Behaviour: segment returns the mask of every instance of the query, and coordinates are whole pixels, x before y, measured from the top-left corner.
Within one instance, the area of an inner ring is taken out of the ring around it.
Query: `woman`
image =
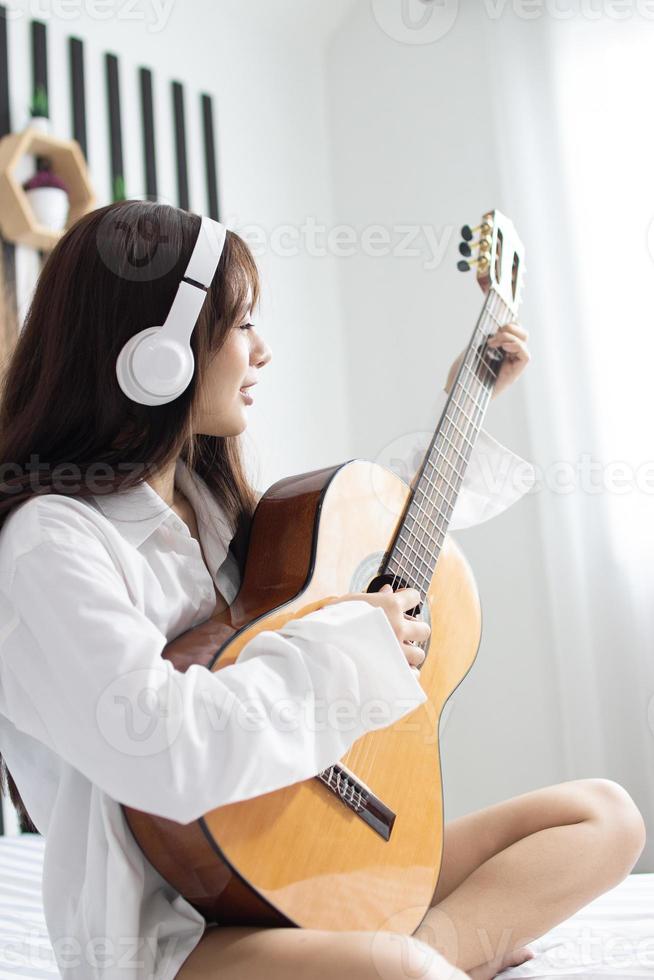
[[[257,500],[242,471],[238,437],[248,423],[244,387],[256,381],[272,355],[248,318],[260,295],[255,262],[239,236],[228,234],[191,337],[195,366],[187,389],[169,402],[145,405],[126,395],[118,354],[140,330],[165,321],[199,239],[200,217],[163,205],[126,200],[89,213],[64,235],[44,266],[8,373],[1,407],[0,654],[0,741],[13,802],[46,838],[43,885],[45,919],[62,977],[111,980],[286,977],[291,970],[308,979],[348,975],[399,978],[418,964],[427,980],[451,976],[489,977],[530,955],[523,945],[628,874],[643,845],[643,822],[628,794],[610,781],[588,780],[537,791],[452,822],[447,826],[442,872],[430,909],[415,934],[211,927],[145,860],[123,818],[120,803],[186,823],[215,807],[309,778],[340,757],[373,724],[361,722],[343,733],[333,726],[253,729],[231,712],[255,693],[266,710],[284,699],[306,707],[313,699],[385,697],[394,722],[425,696],[414,671],[429,627],[405,615],[417,602],[411,590],[344,597],[276,631],[262,632],[245,646],[234,665],[214,673],[194,666],[182,674],[160,656],[165,645],[234,598],[242,571],[248,523]],[[490,342],[508,353],[495,391],[515,380],[528,360],[523,329],[509,324]]]

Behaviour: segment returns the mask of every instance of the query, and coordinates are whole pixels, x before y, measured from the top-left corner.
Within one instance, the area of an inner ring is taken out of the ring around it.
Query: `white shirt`
[[[255,796],[313,776],[340,759],[363,733],[392,724],[427,699],[383,611],[361,600],[337,603],[289,623],[280,631],[262,631],[245,646],[234,664],[214,672],[195,664],[182,673],[160,657],[164,647],[179,635],[210,617],[215,607],[214,585],[230,604],[239,588],[239,569],[228,547],[234,531],[204,482],[179,459],[174,480],[194,507],[204,556],[186,525],[146,482],[127,491],[83,500],[56,494],[32,498],[13,510],[0,531],[0,748],[35,825],[46,838],[42,889],[45,918],[60,972],[68,980],[172,980],[203,934],[205,919],[149,864],[127,826],[120,803],[187,824],[220,805]],[[480,457],[491,466],[523,462],[482,432],[450,527],[457,528],[494,516],[526,490],[504,479],[502,491],[490,494],[481,484]],[[347,723],[325,722],[327,706],[344,699],[352,708]],[[261,709],[258,725],[242,723],[248,703]],[[292,725],[274,712],[282,703],[291,708]],[[385,713],[363,711],[370,704],[383,705]]]

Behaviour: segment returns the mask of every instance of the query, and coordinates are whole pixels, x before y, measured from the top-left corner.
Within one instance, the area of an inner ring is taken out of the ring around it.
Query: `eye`
[[[244,329],[245,330],[249,329],[254,328],[254,324],[249,322],[244,324],[240,325],[240,329]]]

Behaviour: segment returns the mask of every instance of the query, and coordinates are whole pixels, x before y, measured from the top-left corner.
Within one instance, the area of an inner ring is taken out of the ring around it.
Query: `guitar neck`
[[[512,318],[508,307],[492,288],[487,295],[474,331],[443,411],[416,478],[394,540],[388,553],[383,570],[400,580],[398,587],[415,587],[424,596],[430,585],[473,450],[480,431],[504,355],[503,351],[486,347],[487,338]]]

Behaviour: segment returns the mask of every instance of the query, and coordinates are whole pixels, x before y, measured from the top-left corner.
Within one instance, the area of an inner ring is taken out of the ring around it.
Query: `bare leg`
[[[446,824],[442,870],[431,906],[415,934],[477,980],[495,976],[526,943],[540,936],[627,876],[644,848],[645,830],[641,815],[627,792],[615,782],[598,778],[566,782],[527,793]]]
[[[385,932],[350,931],[346,932],[292,928],[219,927],[209,926],[200,942],[187,959],[177,975],[177,980],[271,980],[339,980],[354,977],[358,980],[467,980],[466,975],[445,961],[439,953],[413,937]]]

